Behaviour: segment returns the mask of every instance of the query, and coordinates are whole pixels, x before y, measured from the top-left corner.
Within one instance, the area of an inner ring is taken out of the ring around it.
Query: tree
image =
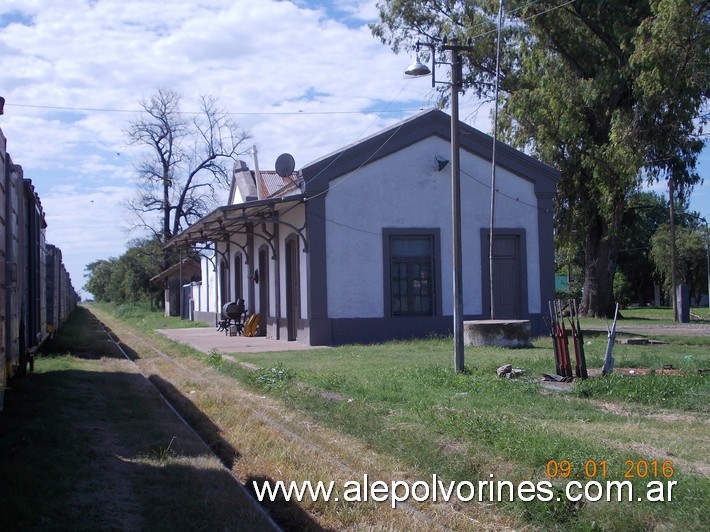
[[[614,291],[616,301],[620,302],[618,295],[622,287],[617,287],[617,280],[621,282],[625,280],[633,291],[632,301],[644,305],[651,302],[654,295],[654,285],[657,278],[656,270],[651,255],[651,239],[662,224],[668,224],[668,210],[667,201],[660,195],[654,192],[642,192],[633,194],[630,198],[624,215],[622,219],[622,228],[620,234],[620,246],[618,258],[618,268],[616,273]]]
[[[697,175],[692,172],[700,147],[696,120],[707,100],[710,74],[708,63],[708,0],[577,0],[573,2],[511,0],[506,3],[506,28],[502,42],[499,125],[505,140],[561,170],[556,201],[556,235],[560,241],[582,240],[584,247],[584,283],[582,311],[589,316],[610,315],[614,310],[613,285],[619,248],[619,237],[628,200],[643,180],[642,168],[652,179],[663,160],[672,160],[674,169],[685,166],[686,172],[673,173],[689,192]],[[370,26],[374,34],[395,50],[413,48],[416,40],[446,36],[472,42],[472,49],[464,58],[464,84],[479,97],[490,96],[495,68],[495,31],[499,0],[383,0],[378,3],[380,23]],[[669,77],[653,71],[671,60],[676,51],[683,50],[682,61],[676,61]],[[441,89],[441,102],[446,102],[445,88]]]
[[[218,108],[216,99],[208,96],[199,97],[200,112],[190,118],[180,110],[181,97],[176,92],[162,88],[148,100],[141,102],[144,113],[132,121],[126,133],[131,144],[146,147],[146,157],[137,165],[138,191],[137,196],[126,203],[132,215],[132,228],[146,229],[158,236],[163,244],[217,205],[219,191],[229,189],[231,168],[227,163],[244,152],[242,145],[249,135],[241,131],[226,112]],[[170,260],[166,254],[163,261],[163,268],[168,268]]]
[[[162,271],[163,250],[161,241],[157,236],[149,239],[136,239],[129,242],[127,249],[121,257],[94,261],[85,267],[87,282],[84,288],[93,294],[98,301],[121,303],[134,303],[138,301],[147,302],[162,301],[162,288],[150,282],[150,279]]]
[[[707,266],[705,227],[681,225],[677,229],[676,235],[677,243],[677,270],[678,284],[687,284],[690,289],[690,294],[698,300],[707,288],[707,281],[708,277]],[[657,271],[662,280],[662,284],[665,293],[670,295],[671,289],[670,229],[668,224],[663,224],[652,238],[652,250],[651,254]]]
[[[85,267],[85,276],[87,279],[83,289],[89,292],[99,301],[110,301],[109,286],[111,280],[111,276],[115,259],[97,260],[90,263]]]
[[[703,146],[701,139],[694,134],[695,111],[701,108],[708,95],[710,84],[708,73],[710,69],[710,38],[708,34],[708,1],[699,2],[691,1],[657,2],[655,16],[644,21],[638,31],[639,44],[631,62],[638,72],[636,87],[642,95],[639,134],[644,137],[646,168],[650,180],[666,179],[668,188],[670,224],[671,289],[674,314],[679,319],[676,312],[677,256],[676,218],[674,208],[677,200],[682,204],[692,188],[701,179],[696,170],[697,158]]]

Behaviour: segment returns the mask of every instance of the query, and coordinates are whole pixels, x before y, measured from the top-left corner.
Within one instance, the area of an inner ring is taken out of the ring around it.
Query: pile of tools
[[[553,342],[555,360],[556,376],[549,376],[554,380],[560,382],[571,382],[575,377],[584,379],[588,378],[584,349],[583,335],[580,324],[577,304],[575,300],[570,300],[566,303],[561,300],[549,301],[549,317],[543,316]],[[569,339],[565,323],[565,317],[569,321],[573,343],[575,359],[575,366],[573,372],[569,347]]]

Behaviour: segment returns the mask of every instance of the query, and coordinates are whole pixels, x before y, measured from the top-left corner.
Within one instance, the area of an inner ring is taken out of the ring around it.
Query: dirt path
[[[622,333],[646,336],[710,336],[710,323],[669,324],[640,325],[636,324],[625,324],[620,321],[617,324],[617,333]],[[602,326],[586,326],[583,330],[596,331],[608,331]]]
[[[280,402],[243,388],[239,383],[190,356],[182,356],[172,351],[167,357],[160,338],[141,338],[123,324],[107,315],[98,315],[130,351],[138,366],[206,440],[248,488],[254,480],[313,481],[333,481],[339,486],[350,480],[361,480],[366,473],[370,478],[390,482],[395,479],[413,482],[418,476],[393,457],[376,453],[356,439],[322,426],[301,413],[290,410]],[[329,530],[362,529],[426,531],[441,529],[465,530],[470,529],[505,530],[526,528],[488,505],[472,503],[461,505],[426,503],[399,504],[395,510],[387,503],[349,503],[318,500],[314,502],[307,499],[298,504],[281,501],[267,506],[277,522],[288,529],[324,529]]]
[[[73,356],[45,355],[37,360],[36,372],[13,386],[0,422],[0,530],[181,530],[197,528],[208,530],[269,530],[269,521],[255,511],[250,498],[205,444],[171,409],[134,363],[124,357],[96,324],[87,319],[86,312],[81,323],[82,334]]]

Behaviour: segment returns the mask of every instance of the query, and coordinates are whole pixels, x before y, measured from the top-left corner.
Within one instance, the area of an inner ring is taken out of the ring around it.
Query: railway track
[[[114,343],[138,368],[142,375],[156,387],[166,402],[215,454],[236,481],[253,496],[248,488],[253,480],[358,479],[367,471],[371,478],[389,479],[395,470],[401,475],[404,467],[380,456],[358,443],[305,419],[297,413],[285,410],[282,404],[244,389],[232,379],[219,374],[203,362],[192,357],[168,354],[161,344],[170,341],[144,336],[111,316],[100,314],[96,318]],[[470,527],[491,528],[483,523],[489,519],[499,521],[486,510],[483,522],[453,505],[418,505],[402,502],[393,511],[388,503],[348,509],[346,519],[333,521],[331,503],[317,502],[300,505],[264,502],[263,506],[253,499],[261,511],[267,511],[274,526],[284,529],[321,528],[332,526],[336,529],[374,525],[391,529],[405,527],[411,530],[441,530],[460,529],[463,521]],[[205,405],[204,412],[219,430],[204,429],[199,416],[195,417],[185,405],[186,400],[199,408]],[[508,529],[504,519],[493,528]],[[217,403],[233,405],[227,409],[214,407]],[[274,465],[274,454],[278,454],[282,461]]]
[[[135,366],[137,370],[156,390],[164,402],[174,414],[204,445],[219,462],[223,469],[233,480],[238,489],[243,492],[244,500],[249,501],[252,510],[260,515],[270,530],[279,531],[283,530],[272,518],[268,511],[259,503],[245,487],[233,471],[228,461],[214,450],[211,444],[178,410],[170,400],[148,375],[144,373],[139,364],[136,363],[136,359],[128,354],[119,337],[98,318],[94,315],[98,325],[106,334],[110,340],[130,363]],[[164,360],[178,367],[182,370],[194,374],[194,372],[169,355],[161,351],[131,331],[126,331],[133,339],[153,351]]]

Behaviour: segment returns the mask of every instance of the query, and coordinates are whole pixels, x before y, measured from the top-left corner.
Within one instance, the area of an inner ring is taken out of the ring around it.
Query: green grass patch
[[[664,375],[595,377],[575,384],[570,393],[547,390],[541,384],[540,374],[555,372],[550,338],[538,338],[531,349],[465,348],[466,372],[457,374],[453,369],[453,343],[450,337],[372,345],[354,345],[298,352],[231,354],[235,359],[261,367],[252,373],[217,356],[198,354],[193,355],[263,393],[271,394],[318,421],[357,438],[379,452],[392,454],[425,479],[434,473],[445,479],[474,481],[490,479],[490,475],[515,482],[545,480],[548,460],[569,460],[580,474],[588,461],[607,462],[608,476],[597,480],[623,480],[625,461],[660,460],[673,453],[673,441],[660,435],[650,444],[640,441],[629,442],[629,433],[651,431],[661,421],[651,418],[662,409],[670,418],[662,422],[674,433],[692,432],[695,441],[707,440],[708,380],[696,370],[710,366],[710,351],[702,341],[695,345],[614,346],[616,366],[659,370],[668,363],[688,373],[684,375]],[[674,479],[678,484],[673,503],[630,502],[592,503],[572,505],[563,502],[505,503],[499,507],[542,530],[618,529],[622,522],[624,530],[668,529],[673,530],[702,529],[706,522],[703,501],[710,500],[710,483],[693,469],[677,463]],[[591,333],[584,336],[588,368],[601,368],[607,343],[606,333]],[[524,377],[514,380],[496,378],[495,368],[507,363],[526,370]],[[649,479],[633,478],[634,488],[641,491]],[[704,456],[689,444],[684,456]],[[601,402],[616,405],[621,412],[599,407]]]
[[[90,309],[93,305],[102,311],[112,314],[126,323],[131,325],[144,332],[151,332],[157,329],[180,328],[204,327],[208,324],[201,322],[194,322],[174,316],[165,316],[162,310],[157,310],[144,303],[128,304],[117,305],[112,303],[96,302],[84,304]]]
[[[579,473],[588,461],[608,463],[609,476],[598,480],[623,480],[625,460],[644,460],[644,455],[626,450],[624,446],[612,448],[597,440],[556,427],[557,423],[590,423],[607,424],[606,435],[613,435],[615,425],[627,422],[603,411],[578,396],[543,394],[538,383],[531,379],[516,381],[498,379],[483,371],[456,374],[449,367],[429,366],[395,371],[359,378],[356,370],[326,376],[319,372],[299,371],[276,387],[253,378],[247,379],[263,392],[276,394],[291,406],[309,413],[317,419],[363,440],[379,451],[395,455],[427,478],[432,474],[456,481],[488,480],[490,475],[515,482],[545,479],[545,466],[549,460],[570,460]],[[504,508],[534,525],[548,529],[582,530],[596,523],[604,529],[623,521],[631,529],[643,530],[651,523],[670,523],[678,529],[701,524],[702,516],[695,505],[710,494],[706,479],[678,474],[675,478],[685,489],[685,498],[671,506],[649,503],[610,503],[575,506],[566,503],[518,502],[501,504]],[[638,478],[632,480],[636,492],[643,494],[647,480]],[[265,375],[283,372],[283,361],[264,371]],[[324,388],[340,394],[340,399],[322,395]],[[639,394],[651,394],[643,389]]]
[[[676,324],[673,315],[673,311],[671,307],[631,307],[620,309],[621,316],[617,323],[621,325],[671,325]],[[710,310],[706,307],[696,307],[690,309],[691,313],[691,323],[706,323],[710,322]],[[592,326],[596,327],[610,325],[612,320],[585,318],[580,320],[583,328]]]
[[[263,375],[283,374],[290,367],[295,374],[273,386],[253,377],[239,377],[241,370],[231,365],[224,369],[264,392],[276,394],[293,407],[311,414],[315,418],[361,439],[379,451],[393,454],[425,475],[434,473],[452,480],[487,480],[489,475],[515,481],[544,478],[547,460],[569,459],[580,470],[588,460],[609,462],[610,480],[622,480],[625,459],[643,459],[643,455],[626,450],[624,445],[612,449],[597,439],[565,429],[557,429],[557,425],[594,423],[606,426],[605,436],[613,438],[615,425],[625,425],[627,421],[596,407],[587,397],[704,412],[707,407],[707,382],[702,376],[634,378],[615,376],[579,382],[578,387],[603,386],[604,394],[578,392],[572,395],[544,392],[535,373],[515,381],[495,378],[494,370],[505,358],[522,367],[540,367],[550,363],[542,349],[508,351],[495,349],[467,350],[468,372],[455,374],[448,361],[452,346],[446,339],[381,346],[352,346],[323,351],[243,356],[251,362],[276,364],[263,370]],[[695,504],[710,493],[706,480],[688,474],[678,481],[687,489],[685,498],[673,506],[621,503],[590,504],[579,507],[565,503],[504,503],[504,509],[542,528],[577,530],[599,523],[604,528],[613,528],[615,522],[623,521],[632,529],[644,530],[649,523],[670,522],[679,530],[703,522]],[[636,478],[634,488],[642,491],[647,481]],[[337,393],[336,399],[322,391]]]
[[[236,357],[267,368],[291,368],[297,376],[278,389],[261,386],[262,391],[279,395],[290,405],[363,440],[381,452],[392,453],[426,475],[434,473],[455,480],[486,480],[490,474],[514,481],[544,479],[547,460],[569,459],[580,468],[587,460],[606,461],[611,464],[609,480],[622,480],[624,460],[644,458],[621,443],[610,449],[605,440],[614,438],[615,426],[626,427],[627,419],[599,409],[589,398],[704,414],[708,411],[708,380],[701,375],[632,377],[617,375],[577,383],[574,394],[547,392],[540,386],[539,373],[553,371],[549,339],[537,339],[533,349],[466,348],[467,373],[457,374],[452,370],[452,343],[449,338],[424,341],[400,342],[369,346],[346,346],[324,351],[240,355]],[[684,497],[671,505],[647,503],[610,503],[576,506],[565,503],[509,503],[504,508],[534,525],[548,529],[582,530],[596,526],[613,529],[619,521],[640,531],[664,523],[675,529],[698,526],[704,521],[695,504],[710,494],[707,480],[688,474],[678,481],[684,486]],[[670,360],[681,366],[687,360],[670,346],[619,346],[615,353],[618,366],[659,368]],[[590,339],[587,345],[591,367],[601,367],[607,337]],[[527,369],[527,375],[517,380],[497,379],[494,370],[505,362]],[[596,424],[606,427],[598,439],[557,425]],[[701,348],[692,348],[692,365],[708,364],[708,353]],[[634,488],[642,491],[647,481],[636,478]],[[324,390],[341,396],[341,401],[322,396]],[[241,370],[231,369],[237,378]]]
[[[629,402],[669,409],[674,409],[710,413],[710,387],[707,376],[695,373],[686,375],[651,374],[632,377],[616,373],[605,377],[576,382],[574,389],[575,396],[586,398],[592,398],[622,402]]]
[[[249,374],[252,382],[255,386],[271,391],[285,388],[295,377],[295,372],[284,367],[282,363],[278,365],[273,367],[258,370]]]
[[[90,313],[80,306],[53,339],[45,345],[35,364],[35,372],[15,381],[6,391],[4,408],[0,417],[0,530],[261,530],[265,524],[244,502],[244,495],[207,449],[164,403],[157,392],[119,351]]]

